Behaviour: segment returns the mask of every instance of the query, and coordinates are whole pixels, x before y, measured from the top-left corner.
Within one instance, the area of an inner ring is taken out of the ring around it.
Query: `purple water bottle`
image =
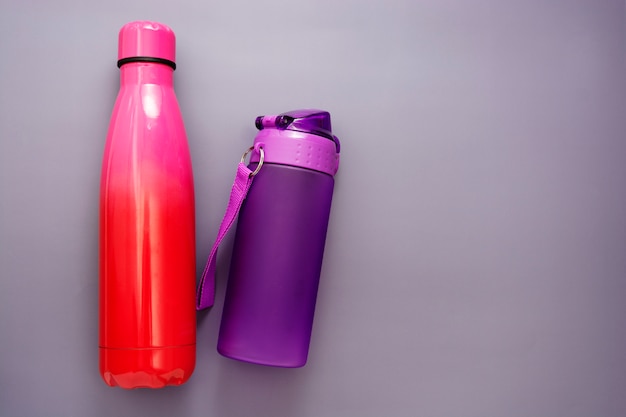
[[[329,112],[309,109],[292,111],[276,116],[261,116],[256,119],[256,126],[260,131],[255,139],[255,149],[263,148],[264,154],[262,165],[241,208],[233,250],[230,272],[218,341],[218,351],[224,356],[253,363],[281,367],[301,367],[306,363],[310,339],[334,184],[334,178],[339,162],[340,141],[332,134]],[[253,152],[249,168],[253,170],[259,165],[260,152]]]

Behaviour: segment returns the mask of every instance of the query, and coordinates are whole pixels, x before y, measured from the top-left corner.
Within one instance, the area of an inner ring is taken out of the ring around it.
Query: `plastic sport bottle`
[[[168,385],[179,385],[188,380],[195,366],[196,327],[194,301],[195,273],[195,231],[193,178],[189,151],[182,119],[173,87],[173,72],[175,68],[175,35],[169,27],[155,22],[137,21],[123,26],[119,34],[119,65],[121,72],[121,87],[114,106],[104,152],[101,180],[100,209],[100,311],[99,348],[100,372],[107,385],[125,388],[159,388]]]
[[[218,343],[218,351],[224,356],[253,363],[281,367],[298,367],[306,365],[334,184],[334,175],[338,169],[340,144],[331,131],[330,113],[319,110],[297,110],[274,116],[257,117],[256,126],[260,131],[254,141],[256,150],[251,157],[250,169],[255,170],[260,159],[259,147],[264,151],[263,163],[240,210]]]

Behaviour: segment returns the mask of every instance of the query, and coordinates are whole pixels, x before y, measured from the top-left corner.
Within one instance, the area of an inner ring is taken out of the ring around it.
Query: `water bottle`
[[[307,359],[334,184],[334,177],[339,165],[339,140],[332,134],[330,114],[325,111],[308,109],[288,112],[277,116],[262,116],[256,119],[256,127],[260,130],[255,139],[249,169],[257,172],[240,211],[234,245],[218,342],[218,353],[230,358],[258,364],[281,367],[300,367],[305,365]]]
[[[183,122],[173,87],[173,73],[175,69],[175,35],[169,27],[156,22],[136,21],[123,26],[119,34],[118,66],[121,72],[121,87],[114,106],[105,146],[101,179],[100,211],[99,351],[100,373],[107,385],[125,388],[159,388],[169,385],[179,385],[188,380],[195,366],[196,327],[194,301],[195,273],[195,238],[194,195],[191,161]]]

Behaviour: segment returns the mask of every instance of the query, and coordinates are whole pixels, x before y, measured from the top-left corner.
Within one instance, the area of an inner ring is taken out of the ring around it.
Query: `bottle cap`
[[[150,21],[135,21],[126,24],[120,29],[119,36],[118,61],[118,67],[130,62],[153,62],[167,65],[175,69],[175,35],[171,28],[163,24]]]
[[[340,156],[340,140],[332,133],[330,113],[324,110],[312,109],[299,109],[275,115],[258,116],[254,122],[259,131],[254,142],[256,152],[251,152],[250,163],[260,163],[260,154],[259,149],[263,149],[264,162],[306,168],[334,176],[338,169]]]
[[[259,116],[255,121],[256,128],[261,130],[267,127],[282,130],[289,130],[302,132],[312,134],[329,139],[336,143],[337,152],[340,152],[340,144],[338,138],[332,134],[331,120],[330,113],[324,110],[312,109],[300,109],[283,113],[276,116]]]

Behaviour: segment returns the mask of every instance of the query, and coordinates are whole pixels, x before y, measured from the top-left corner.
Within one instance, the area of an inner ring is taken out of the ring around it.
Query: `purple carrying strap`
[[[212,248],[200,282],[197,290],[196,299],[196,310],[202,310],[214,305],[215,288],[216,257],[219,246],[233,224],[238,215],[242,204],[245,199],[252,184],[254,177],[260,170],[264,159],[264,152],[260,143],[255,146],[251,147],[244,153],[238,166],[237,172],[231,192],[228,205],[220,226],[217,236]],[[246,166],[244,161],[246,156],[253,150],[260,153],[260,159],[257,168],[253,171]]]

